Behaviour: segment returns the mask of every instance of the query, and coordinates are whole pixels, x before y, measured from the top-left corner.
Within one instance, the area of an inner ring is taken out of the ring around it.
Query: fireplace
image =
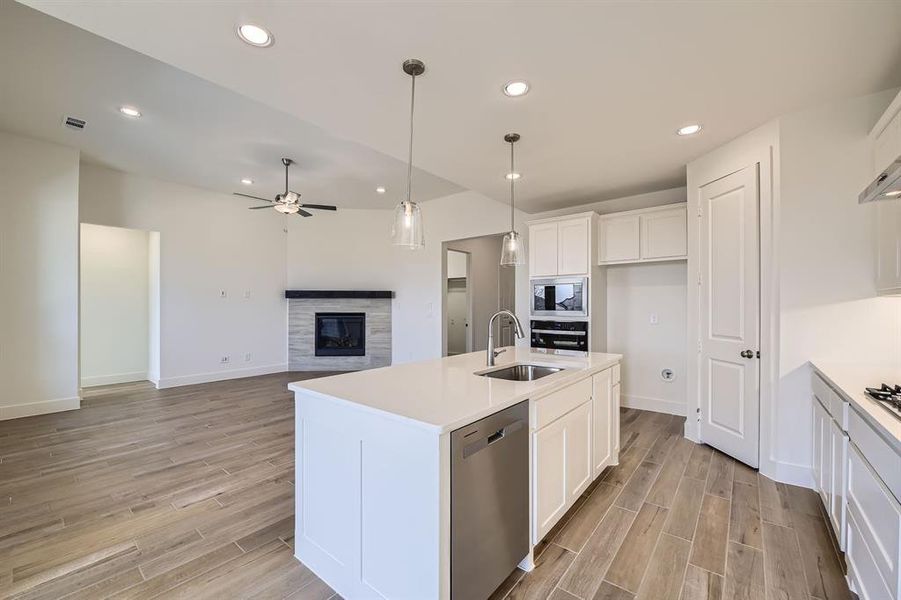
[[[366,313],[338,312],[323,313],[315,312],[315,356],[365,356]]]

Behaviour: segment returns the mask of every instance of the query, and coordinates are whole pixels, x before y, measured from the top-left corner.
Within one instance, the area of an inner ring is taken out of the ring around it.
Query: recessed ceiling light
[[[143,115],[138,109],[132,106],[126,106],[128,105],[119,107],[120,113],[130,118],[139,118]]]
[[[242,178],[241,181],[242,184],[247,185],[251,185],[255,182],[252,179],[248,178]]]
[[[510,97],[516,97],[525,95],[530,89],[528,82],[521,80],[515,80],[509,82],[503,87],[504,94]]]
[[[375,190],[378,194],[382,194],[386,193],[386,188],[383,186],[377,186]]]
[[[897,197],[901,196],[901,190],[896,190],[888,192],[887,192],[883,194],[884,196],[889,197]]]
[[[521,176],[521,174],[516,172],[506,173],[505,178],[508,180],[518,180]]]
[[[274,42],[274,36],[266,29],[257,25],[251,24],[242,24],[237,27],[237,35],[241,40],[250,45],[257,47],[270,47]]]
[[[685,136],[692,135],[698,133],[701,129],[701,125],[697,124],[692,124],[681,127],[677,131],[677,135],[681,136]]]

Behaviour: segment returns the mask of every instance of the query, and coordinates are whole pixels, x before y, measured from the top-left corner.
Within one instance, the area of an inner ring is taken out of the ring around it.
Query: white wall
[[[342,210],[332,214],[318,214],[312,219],[294,219],[289,221],[288,248],[288,288],[299,289],[386,289],[396,291],[393,307],[393,363],[440,357],[442,352],[442,242],[459,239],[507,232],[510,225],[509,205],[495,201],[475,192],[463,192],[422,203],[425,232],[425,248],[413,251],[392,246],[390,240],[392,212],[387,210]],[[526,267],[517,270],[517,315],[526,323],[528,318],[528,277]],[[523,213],[517,212],[517,230],[524,233]]]
[[[810,109],[780,119],[781,189],[780,233],[781,341],[779,394],[775,407],[775,452],[780,461],[807,466],[811,463],[811,397],[809,360],[818,358],[830,361],[901,367],[901,298],[875,298],[875,205],[859,205],[856,197],[872,178],[871,146],[866,135],[896,92],[890,91]]]
[[[607,266],[607,351],[624,355],[622,367],[622,405],[682,415],[686,414],[686,320],[687,274],[685,261],[673,262]],[[669,368],[675,373],[675,379],[668,382],[661,377],[661,370]],[[651,315],[657,315],[657,324],[651,324]]]
[[[160,387],[285,371],[287,354],[285,282],[286,263],[285,218],[274,211],[247,211],[247,202],[232,196],[124,173],[85,163],[81,164],[80,201],[82,222],[159,232],[160,298]],[[316,253],[291,259],[316,262]],[[221,356],[230,356],[230,363],[220,364]],[[227,298],[220,298],[220,290],[226,290]]]
[[[148,376],[149,348],[149,316],[150,288],[149,231],[82,224],[80,242],[80,374],[82,387],[146,380]]]
[[[0,361],[0,419],[79,408],[78,385],[78,152],[73,149],[0,132],[0,181],[4,182],[0,202]]]

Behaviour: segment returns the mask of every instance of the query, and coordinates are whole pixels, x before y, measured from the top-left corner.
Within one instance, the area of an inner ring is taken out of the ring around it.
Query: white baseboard
[[[639,396],[622,394],[621,397],[621,406],[631,408],[682,416],[686,416],[686,404],[667,400]]]
[[[135,372],[81,377],[81,387],[83,388],[140,381],[144,381],[148,379],[147,372]]]
[[[81,398],[77,396],[76,397],[56,399],[8,406],[0,406],[0,420],[5,420],[72,410],[80,409]]]
[[[760,473],[775,481],[789,484],[812,489],[814,488],[814,480],[811,466],[794,463],[774,461],[767,467],[762,466]]]
[[[235,379],[284,372],[288,371],[287,363],[280,363],[276,364],[238,369],[229,369],[220,371],[173,377],[161,377],[155,384],[158,389],[163,389],[175,387]]]

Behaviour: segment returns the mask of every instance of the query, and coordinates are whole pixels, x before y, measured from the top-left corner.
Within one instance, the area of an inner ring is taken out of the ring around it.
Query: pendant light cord
[[[515,201],[514,190],[514,184],[515,180],[514,176],[515,172],[514,161],[514,142],[512,141],[510,142],[511,150],[511,168],[510,172],[511,200],[511,232],[515,230],[514,224],[515,220],[514,215],[515,215],[514,210]]]
[[[415,72],[411,75],[412,79],[411,92],[410,117],[410,133],[408,157],[407,192],[405,201],[410,202],[412,197],[412,167],[413,145],[413,130],[414,116],[415,94],[415,85],[416,75]]]

